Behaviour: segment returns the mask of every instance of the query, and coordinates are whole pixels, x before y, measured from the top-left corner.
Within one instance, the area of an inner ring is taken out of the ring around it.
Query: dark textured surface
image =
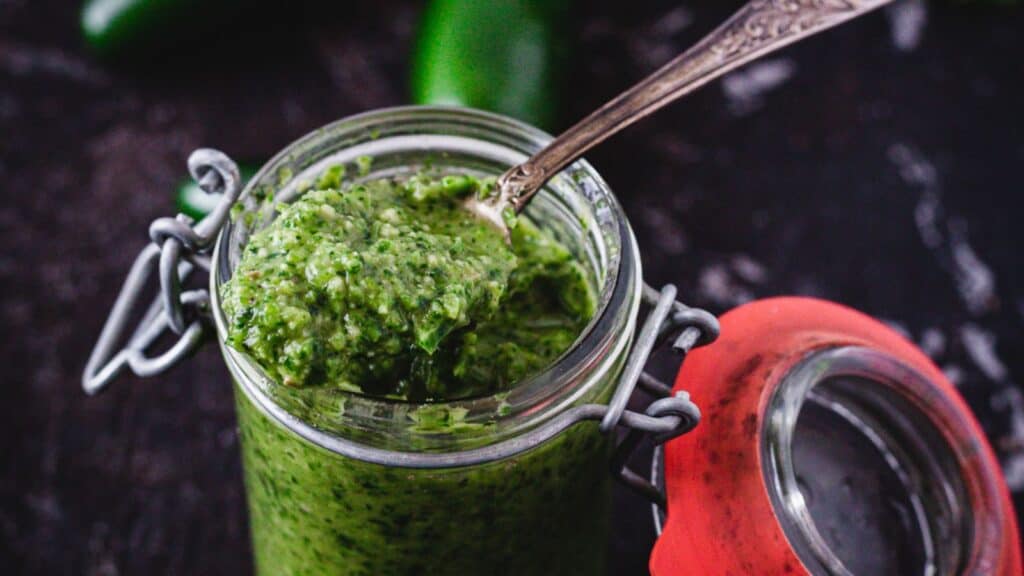
[[[84,398],[78,386],[82,365],[150,219],[172,211],[172,190],[191,148],[211,144],[239,158],[262,159],[312,128],[353,112],[404,102],[406,54],[419,7],[411,2],[380,1],[343,15],[322,16],[313,9],[266,22],[253,33],[222,32],[234,48],[219,50],[213,63],[201,66],[142,65],[130,70],[103,67],[81,50],[75,29],[76,2],[0,0],[0,180],[7,195],[0,211],[0,321],[6,331],[0,348],[6,368],[0,410],[0,563],[7,573],[237,573],[249,570],[250,559],[230,387],[216,351],[209,346],[187,365],[146,381],[126,377],[101,398]],[[622,198],[642,245],[647,281],[677,283],[687,301],[720,311],[753,297],[796,292],[834,299],[893,322],[929,351],[959,386],[987,429],[1014,488],[1024,489],[1024,268],[1020,264],[1021,230],[1022,98],[1024,12],[1010,8],[905,3],[794,49],[710,87],[611,141],[589,156]],[[733,3],[602,2],[576,18],[578,64],[572,69],[569,118],[578,117],[691,43],[726,15]],[[631,494],[617,495],[616,574],[642,574],[653,537],[646,506]],[[928,20],[922,30],[911,25],[920,13]]]

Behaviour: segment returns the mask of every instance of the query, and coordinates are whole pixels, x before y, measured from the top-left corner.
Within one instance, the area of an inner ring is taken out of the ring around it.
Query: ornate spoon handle
[[[524,163],[509,169],[499,180],[498,204],[510,203],[518,213],[549,178],[591,148],[631,124],[712,80],[752,60],[804,38],[844,22],[890,2],[892,0],[753,0],[693,47],[671,61],[573,126]]]

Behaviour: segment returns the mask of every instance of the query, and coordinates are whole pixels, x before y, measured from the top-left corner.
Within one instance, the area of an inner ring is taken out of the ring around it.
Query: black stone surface
[[[141,54],[135,66],[106,67],[84,51],[76,32],[77,2],[53,0],[0,0],[0,232],[0,355],[5,367],[0,397],[0,561],[5,573],[59,574],[247,573],[251,568],[230,386],[217,352],[209,346],[184,366],[149,381],[126,377],[100,398],[84,398],[78,383],[86,356],[151,219],[173,211],[172,187],[185,173],[184,161],[191,148],[210,144],[242,159],[264,159],[298,136],[328,121],[367,109],[405,102],[407,54],[419,9],[418,3],[383,0],[324,15],[321,3],[291,3],[288,13],[222,28],[211,60],[195,62],[197,41],[182,38],[161,54]],[[707,88],[600,147],[589,157],[621,197],[642,245],[646,279],[653,284],[675,282],[688,302],[720,312],[751,298],[780,294],[806,294],[837,300],[892,322],[924,347],[949,374],[978,415],[998,452],[1019,506],[1024,502],[1024,283],[1021,187],[1024,13],[1020,8],[904,1],[895,8],[810,41]],[[738,2],[579,2],[572,34],[576,48],[566,120],[579,117],[688,46],[727,15]],[[636,496],[617,493],[614,574],[643,574],[653,537],[648,508]]]

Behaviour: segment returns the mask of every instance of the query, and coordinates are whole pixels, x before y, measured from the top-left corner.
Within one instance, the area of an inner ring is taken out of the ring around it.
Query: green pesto
[[[252,236],[231,279],[225,285],[221,296],[229,324],[229,344],[251,355],[272,377],[289,386],[330,386],[375,396],[415,401],[447,400],[499,393],[548,365],[571,346],[593,314],[595,301],[581,266],[564,246],[523,218],[512,231],[510,246],[498,231],[476,219],[459,205],[468,194],[487,194],[492,182],[461,174],[431,175],[425,173],[402,179],[374,179],[356,183],[346,182],[344,167],[329,167],[296,202],[283,207],[274,222]],[[365,176],[369,162],[359,161],[356,171]]]
[[[534,449],[494,463],[463,468],[437,469],[411,469],[382,466],[344,457],[315,446],[270,420],[252,404],[241,389],[235,388],[243,460],[257,573],[262,576],[339,575],[430,575],[599,576],[605,573],[609,510],[609,437],[598,432],[595,422],[579,424]]]
[[[572,345],[594,313],[595,301],[585,272],[569,250],[526,219],[519,219],[508,243],[500,233],[476,219],[459,205],[468,194],[488,194],[493,184],[468,175],[423,173],[399,179],[346,180],[346,172],[365,179],[369,170],[368,158],[348,168],[332,166],[305,185],[303,195],[248,241],[234,274],[221,291],[230,345],[249,354],[284,386],[275,386],[274,400],[311,425],[337,417],[345,403],[303,402],[304,393],[338,389],[418,403],[404,424],[410,434],[455,435],[492,424],[463,421],[466,409],[430,402],[502,393],[552,363]],[[269,418],[237,387],[236,401],[257,572],[262,575],[467,575],[603,575],[608,525],[610,439],[591,422],[577,425],[532,449],[489,464],[447,469],[413,469],[383,466],[348,458],[316,446]]]

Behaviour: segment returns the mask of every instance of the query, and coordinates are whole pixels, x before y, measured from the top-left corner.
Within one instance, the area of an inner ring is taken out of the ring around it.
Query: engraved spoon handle
[[[597,144],[640,119],[722,75],[752,60],[804,38],[849,20],[890,2],[892,0],[754,0],[749,2],[720,26],[691,48],[665,65],[570,128],[525,162],[510,169],[498,179],[499,203],[510,202],[519,213],[549,178]]]

